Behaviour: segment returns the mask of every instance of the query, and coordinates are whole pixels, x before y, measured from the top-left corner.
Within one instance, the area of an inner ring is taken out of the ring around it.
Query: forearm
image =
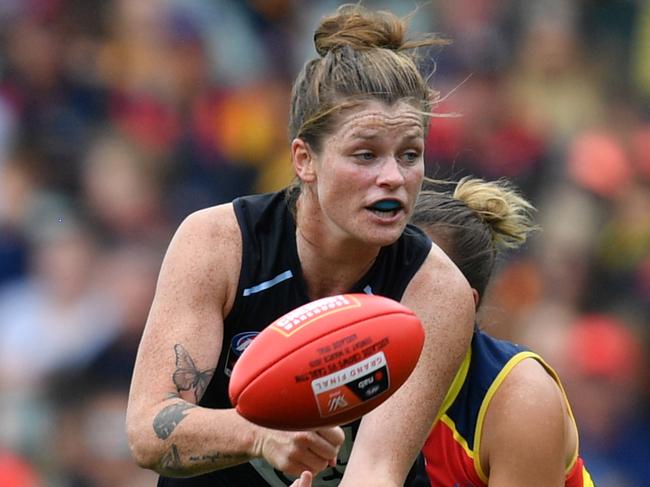
[[[360,485],[364,483],[376,485],[401,486],[418,454],[429,432],[455,374],[470,343],[473,329],[474,311],[471,290],[458,270],[447,261],[434,261],[436,271],[417,273],[404,295],[402,302],[416,313],[425,328],[425,343],[414,371],[401,388],[389,399],[363,418],[346,471],[342,487]]]
[[[217,410],[200,407],[174,396],[153,407],[150,411],[129,419],[129,436],[132,450],[138,464],[145,468],[151,469],[165,476],[176,477],[188,477],[233,466],[247,461],[254,457],[255,445],[255,426],[239,416],[233,409]]]
[[[444,356],[425,350],[424,363],[418,366],[409,379],[391,398],[363,418],[355,442],[352,454],[341,487],[361,485],[364,479],[372,479],[372,485],[382,486],[401,487],[432,426],[457,362],[455,356],[445,357],[444,364],[437,360]]]
[[[379,487],[401,487],[426,438],[435,417],[435,409],[418,407],[422,405],[421,398],[412,396],[407,390],[401,389],[391,399],[363,418],[355,441],[354,446],[341,487],[363,485],[364,480],[372,479],[370,483]]]

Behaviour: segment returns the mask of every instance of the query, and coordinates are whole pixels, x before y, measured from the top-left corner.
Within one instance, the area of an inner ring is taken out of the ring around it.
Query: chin
[[[401,225],[399,229],[385,229],[378,231],[369,232],[364,239],[369,243],[382,247],[390,245],[396,242],[402,234],[405,228]]]

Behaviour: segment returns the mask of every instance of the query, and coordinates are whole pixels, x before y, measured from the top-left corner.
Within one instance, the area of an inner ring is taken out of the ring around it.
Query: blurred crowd
[[[292,179],[286,127],[291,81],[304,62],[315,55],[311,34],[319,18],[343,2],[321,0],[0,0],[0,486],[151,486],[156,476],[137,468],[130,458],[124,430],[124,416],[131,371],[163,254],[175,228],[186,215],[199,208],[229,201],[238,195],[280,189]],[[541,353],[562,377],[580,429],[581,451],[597,484],[604,487],[650,486],[650,197],[650,2],[629,0],[432,0],[418,7],[415,1],[364,1],[366,5],[413,15],[413,30],[438,32],[453,43],[421,57],[439,97],[427,142],[427,175],[455,179],[470,174],[488,179],[509,178],[535,204],[540,229],[525,248],[501,259],[480,316],[481,325],[494,335],[522,343]]]

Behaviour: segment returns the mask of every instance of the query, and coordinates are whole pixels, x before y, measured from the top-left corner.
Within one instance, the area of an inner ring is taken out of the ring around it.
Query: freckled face
[[[375,245],[389,245],[399,238],[412,212],[424,176],[424,132],[421,114],[411,105],[405,102],[389,105],[379,102],[369,102],[344,115],[336,131],[325,139],[320,154],[314,154],[314,169],[316,173],[316,193],[324,223],[343,236]]]

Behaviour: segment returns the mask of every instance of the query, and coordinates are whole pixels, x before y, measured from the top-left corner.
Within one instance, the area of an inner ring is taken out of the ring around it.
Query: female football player
[[[513,343],[495,339],[476,326],[471,345],[454,380],[423,449],[426,470],[432,486],[448,487],[470,485],[477,487],[540,486],[588,487],[593,485],[578,453],[578,433],[570,407],[557,375],[539,355]],[[446,252],[469,281],[478,307],[488,285],[499,251],[520,246],[535,227],[530,217],[532,206],[506,182],[486,182],[480,179],[464,178],[456,186],[454,192],[438,191],[434,182],[427,180],[417,202],[412,221],[426,232],[434,242]]]
[[[424,141],[434,95],[413,59],[414,47],[442,44],[436,37],[406,40],[406,24],[392,13],[371,11],[352,4],[323,19],[313,35],[318,57],[306,63],[294,84],[290,111],[289,132],[295,183],[282,192],[244,197],[193,213],[180,225],[166,253],[136,361],[127,412],[127,429],[133,454],[139,465],[160,472],[159,486],[228,486],[289,485],[295,476],[315,474],[314,485],[377,486],[402,486],[468,347],[473,330],[474,308],[469,284],[447,256],[418,229],[408,224],[424,175]],[[395,394],[355,425],[300,432],[271,430],[253,424],[238,415],[229,402],[227,391],[231,367],[248,342],[274,319],[311,300],[347,292],[369,292],[397,299],[416,313],[426,330],[425,346],[413,374]]]

